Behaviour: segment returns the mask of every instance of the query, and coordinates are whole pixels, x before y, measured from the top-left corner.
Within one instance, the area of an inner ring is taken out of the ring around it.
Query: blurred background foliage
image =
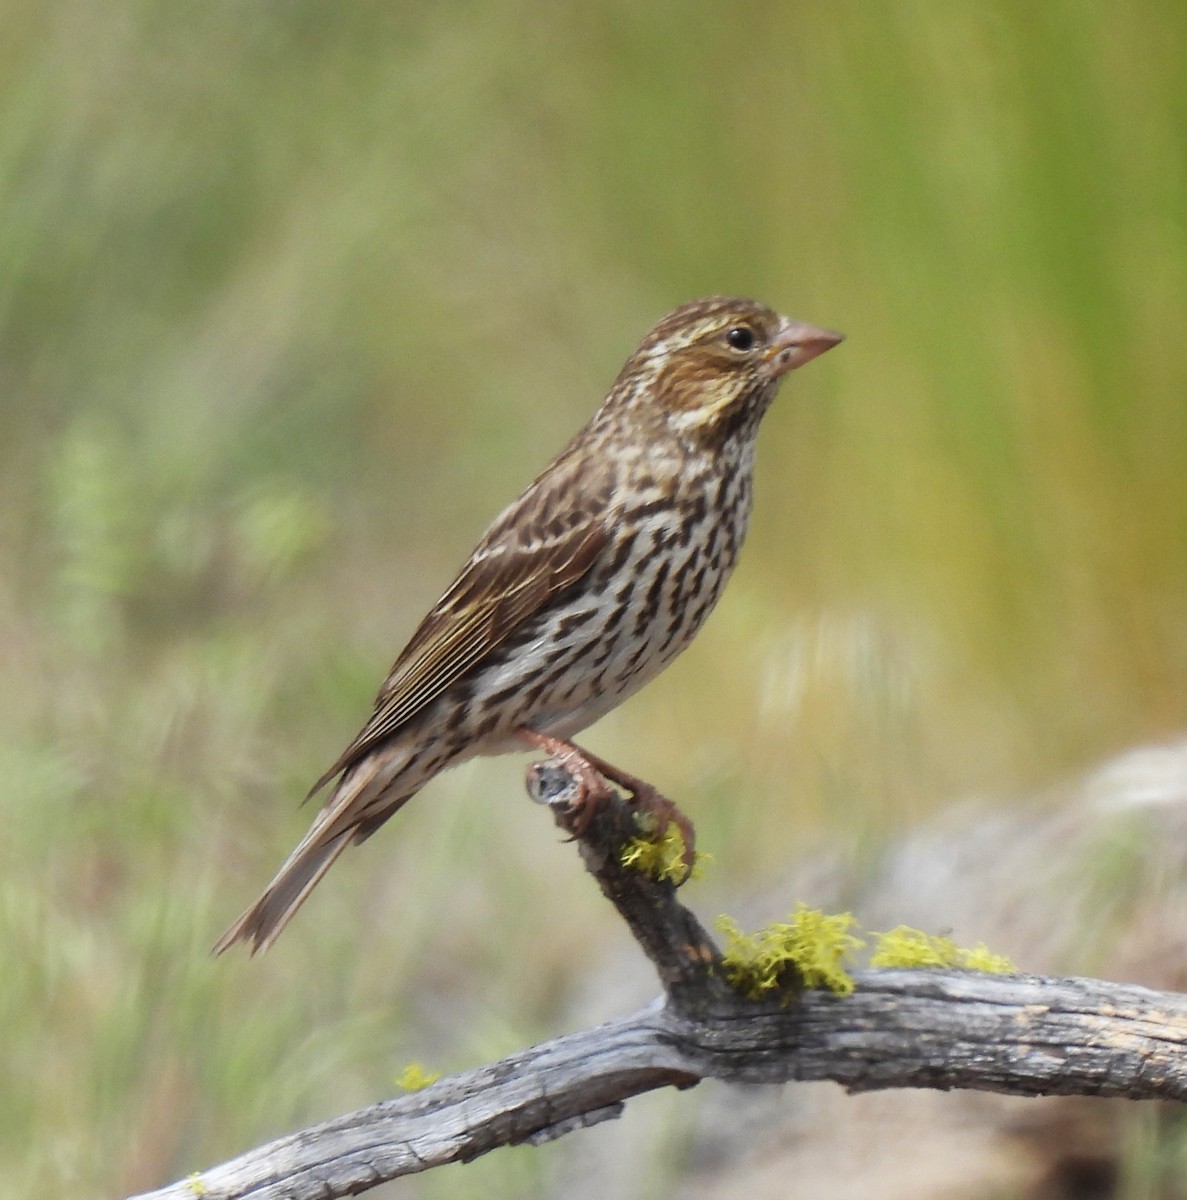
[[[356,729],[390,660],[485,526],[590,413],[631,347],[659,314],[698,293],[739,292],[848,333],[846,345],[792,380],[764,428],[752,540],[727,598],[699,642],[667,675],[589,736],[590,745],[680,797],[716,858],[705,914],[826,838],[860,849],[968,793],[1025,794],[1187,724],[1187,7],[1173,1],[856,5],[378,3],[11,0],[0,9],[0,790],[1,1016],[0,1191],[16,1197],[109,1196],[162,1183],[301,1123],[389,1093],[408,1059],[455,1070],[559,1031],[583,965],[630,949],[546,817],[525,801],[515,759],[471,765],[437,782],[378,839],[342,862],[268,957],[210,959],[207,947],[268,878],[310,819],[295,802]],[[498,1154],[399,1191],[433,1197],[546,1195],[560,1146]],[[636,1194],[667,1195],[662,1162]]]

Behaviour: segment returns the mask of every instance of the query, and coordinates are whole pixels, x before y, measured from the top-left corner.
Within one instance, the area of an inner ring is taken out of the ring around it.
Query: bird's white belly
[[[514,693],[522,703],[508,705],[519,714],[514,726],[497,728],[481,739],[476,754],[497,754],[524,748],[514,731],[522,725],[567,739],[597,721],[662,671],[687,646],[713,608],[733,568],[744,531],[748,505],[741,506],[736,525],[726,528],[711,524],[676,547],[661,544],[668,530],[660,524],[637,535],[625,568],[614,576],[620,581],[599,593],[581,592],[543,618],[533,640],[507,661],[490,667],[479,689]],[[659,569],[655,555],[662,555],[663,569]]]

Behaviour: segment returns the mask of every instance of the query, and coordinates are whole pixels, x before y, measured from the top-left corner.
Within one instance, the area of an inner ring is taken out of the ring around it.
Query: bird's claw
[[[612,796],[611,782],[625,789],[631,805],[652,818],[651,836],[656,840],[662,839],[674,823],[683,841],[682,861],[690,874],[696,858],[694,825],[675,803],[650,784],[619,769],[570,742],[526,728],[520,731],[521,737],[532,746],[549,754],[554,761],[565,770],[573,781],[571,795],[565,798],[571,816],[570,827],[575,837],[580,838],[586,831],[597,806]]]
[[[673,824],[679,832],[683,846],[681,860],[690,874],[696,859],[694,824],[680,809],[676,803],[647,783],[629,789],[629,800],[642,812],[650,816],[652,823],[650,831],[652,837],[657,841],[663,839]]]

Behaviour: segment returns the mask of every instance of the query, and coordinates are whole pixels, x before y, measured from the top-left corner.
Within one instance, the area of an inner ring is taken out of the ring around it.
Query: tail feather
[[[240,916],[223,934],[213,948],[213,954],[220,955],[238,941],[249,941],[251,955],[265,950],[272,944],[328,869],[352,840],[352,830],[346,829],[327,842],[302,842],[284,864],[259,899]]]
[[[352,841],[361,841],[409,799],[409,793],[391,795],[389,788],[404,761],[398,757],[373,755],[348,770],[300,843],[289,856],[259,899],[229,927],[212,949],[217,956],[239,941],[249,942],[251,955],[267,949],[275,940],[329,868]]]

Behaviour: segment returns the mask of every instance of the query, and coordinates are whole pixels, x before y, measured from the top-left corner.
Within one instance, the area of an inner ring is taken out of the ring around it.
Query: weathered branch
[[[1073,1094],[1187,1101],[1187,997],[1093,980],[926,970],[859,971],[851,996],[806,991],[789,1004],[758,1004],[736,994],[722,982],[717,949],[697,921],[675,898],[675,890],[620,866],[618,848],[633,831],[629,808],[617,801],[599,809],[578,835],[586,865],[632,928],[666,984],[665,1000],[635,1014],[549,1042],[399,1099],[386,1101],[275,1141],[192,1179],[146,1195],[139,1200],[182,1200],[199,1194],[213,1200],[324,1200],[358,1193],[395,1177],[474,1157],[502,1145],[545,1141],[619,1114],[625,1099],[659,1087],[689,1087],[705,1077],[750,1084],[830,1079],[852,1090],[901,1087],[968,1088],[1024,1095]],[[568,776],[546,763],[529,780],[533,795],[552,804],[559,823],[573,830]]]

